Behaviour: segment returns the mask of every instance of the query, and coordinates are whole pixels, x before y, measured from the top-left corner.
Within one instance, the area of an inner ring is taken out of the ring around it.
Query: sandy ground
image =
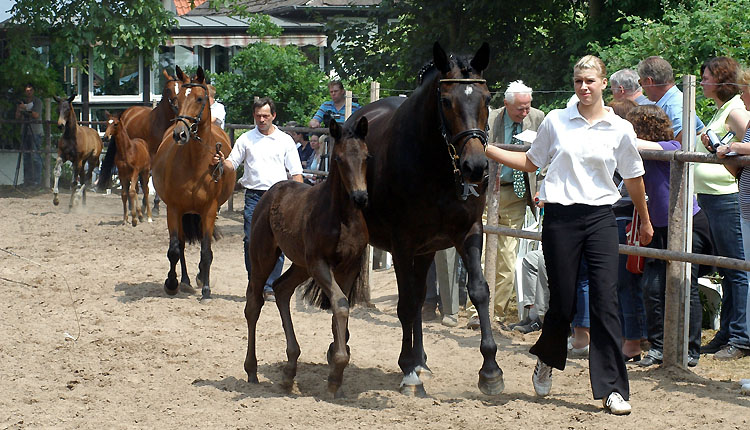
[[[122,226],[119,195],[89,195],[88,207],[68,211],[66,195],[58,208],[52,205],[51,194],[0,189],[0,285],[3,291],[0,350],[0,428],[354,428],[387,429],[565,428],[572,429],[631,428],[747,428],[750,423],[750,397],[740,395],[737,380],[750,376],[750,357],[726,364],[704,356],[694,372],[630,367],[632,415],[625,417],[610,416],[591,395],[586,360],[569,360],[566,371],[553,373],[553,392],[547,399],[536,398],[530,380],[535,360],[527,351],[537,335],[522,335],[493,328],[499,348],[498,361],[505,374],[506,391],[495,397],[483,396],[476,386],[480,364],[479,333],[463,328],[468,318],[462,313],[459,327],[450,329],[433,322],[425,324],[425,345],[434,377],[426,383],[428,398],[410,398],[397,393],[401,375],[397,362],[401,333],[395,310],[397,298],[394,271],[374,272],[371,283],[374,308],[355,307],[350,320],[352,358],[344,379],[345,400],[327,399],[325,350],[331,339],[329,315],[321,311],[294,311],[293,317],[302,352],[295,388],[289,393],[280,388],[281,366],[286,359],[283,334],[276,306],[265,306],[258,325],[259,385],[247,384],[243,364],[248,334],[243,313],[246,279],[242,255],[242,224],[240,212],[223,211],[218,221],[225,238],[215,243],[211,282],[214,300],[201,304],[199,291],[167,297],[162,286],[168,269],[166,220],[163,215],[150,224]],[[191,277],[197,274],[198,246],[187,248]]]

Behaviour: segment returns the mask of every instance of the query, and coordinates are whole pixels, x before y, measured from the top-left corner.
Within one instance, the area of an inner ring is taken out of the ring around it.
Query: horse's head
[[[205,123],[210,117],[210,110],[208,89],[205,83],[205,77],[203,69],[199,65],[196,77],[188,83],[182,83],[179,99],[179,110],[175,120],[177,123],[173,131],[173,137],[176,143],[181,145],[187,143],[191,137],[198,140],[198,129],[199,125]]]
[[[181,89],[184,83],[188,82],[186,76],[178,66],[176,66],[176,76],[171,76],[164,68],[163,73],[165,80],[165,85],[162,94],[162,100],[164,100],[168,103],[175,115],[177,115],[179,110],[179,103],[178,101]]]
[[[489,45],[485,42],[472,58],[448,56],[436,41],[433,48],[433,62],[440,75],[438,79],[438,107],[443,135],[454,162],[454,166],[465,182],[478,183],[483,180],[488,164],[487,159],[484,154],[487,143],[487,122],[489,110],[490,93],[481,73],[489,64]]]
[[[109,143],[117,134],[120,124],[119,116],[113,115],[108,111],[105,110],[105,114],[107,118],[107,125],[105,130],[104,135],[103,141]]]
[[[73,108],[72,106],[72,102],[76,95],[71,95],[68,99],[61,98],[56,96],[54,97],[58,104],[58,119],[57,123],[59,128],[63,129],[67,123],[69,119],[68,118],[72,113]]]
[[[368,201],[366,178],[366,172],[367,160],[369,155],[365,140],[368,129],[368,121],[363,115],[355,124],[354,130],[344,129],[335,121],[330,121],[329,131],[334,140],[332,160],[338,170],[339,175],[346,190],[355,204],[360,209],[366,208]]]

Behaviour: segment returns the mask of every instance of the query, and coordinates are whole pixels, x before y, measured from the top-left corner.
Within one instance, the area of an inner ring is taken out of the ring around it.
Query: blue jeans
[[[588,267],[585,258],[582,257],[576,282],[576,311],[573,319],[571,323],[573,327],[579,327],[590,328],[589,298],[589,294]]]
[[[245,264],[248,275],[248,281],[250,278],[251,268],[249,251],[251,234],[251,223],[253,214],[258,202],[266,191],[247,189],[245,194],[244,219],[244,252]],[[279,278],[283,269],[284,257],[283,253],[281,253],[273,270],[265,284],[264,291],[272,291],[271,286],[275,280]]]
[[[738,198],[738,193],[721,195],[698,194],[697,198],[700,206],[705,212],[708,217],[714,245],[717,255],[744,260],[745,256],[743,246]],[[720,330],[715,337],[737,347],[750,349],[750,338],[748,334],[747,308],[748,296],[748,279],[747,272],[722,268],[718,272],[723,276],[722,287],[723,294],[722,299]]]
[[[37,186],[40,185],[42,169],[42,158],[40,153],[31,153],[27,152],[23,154],[23,166],[24,184]],[[25,131],[23,134],[23,144],[22,149],[27,150],[40,151],[42,136]]]
[[[643,298],[643,293],[640,282],[642,274],[637,275],[630,272],[626,269],[626,263],[629,255],[620,254],[619,259],[617,292],[620,306],[620,318],[623,331],[623,338],[627,340],[637,340],[647,338],[646,323],[646,316]],[[628,219],[618,219],[619,244],[626,244],[626,225],[631,221]]]

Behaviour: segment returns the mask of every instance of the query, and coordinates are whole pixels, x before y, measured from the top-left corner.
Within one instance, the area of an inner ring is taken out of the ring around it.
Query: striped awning
[[[250,44],[263,41],[275,45],[285,46],[287,45],[327,47],[327,37],[324,35],[283,35],[279,37],[258,37],[247,35],[237,34],[239,35],[173,35],[171,39],[166,42],[166,46],[202,46],[208,48],[214,46],[232,47],[233,46],[246,46]]]

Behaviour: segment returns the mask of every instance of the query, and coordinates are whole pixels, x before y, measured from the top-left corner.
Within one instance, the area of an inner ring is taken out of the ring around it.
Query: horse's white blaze
[[[188,96],[189,96],[191,92],[191,88],[187,88],[189,89],[186,89],[186,91],[185,95]]]
[[[464,92],[466,92],[465,93],[467,97],[471,95],[473,92],[473,90],[471,86],[467,86]]]
[[[406,385],[409,386],[423,385],[422,381],[420,379],[417,375],[415,371],[413,371],[403,377],[400,387],[402,387]]]
[[[175,94],[178,94],[179,92],[179,84],[176,82],[175,81],[174,87],[175,89],[174,90]]]
[[[108,123],[111,124],[114,122],[111,118],[109,121],[108,119]]]

